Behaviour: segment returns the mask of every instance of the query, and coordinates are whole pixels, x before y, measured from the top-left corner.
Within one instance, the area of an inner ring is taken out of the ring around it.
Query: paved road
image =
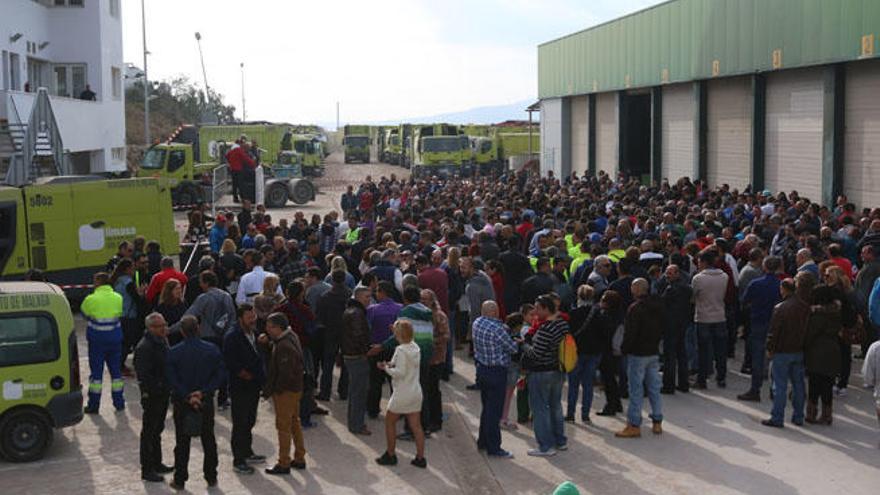
[[[834,426],[787,427],[783,430],[769,429],[758,424],[770,408],[766,400],[759,404],[737,402],[734,395],[747,388],[748,378],[733,373],[725,390],[714,389],[664,398],[665,434],[634,440],[615,439],[612,433],[623,426],[623,418],[594,418],[594,426],[565,425],[571,449],[547,460],[525,456],[534,443],[530,428],[503,434],[504,446],[515,454],[515,460],[489,459],[476,451],[474,442],[479,420],[479,395],[464,388],[474,377],[473,365],[465,354],[456,355],[456,375],[443,388],[444,408],[449,417],[443,432],[427,442],[428,470],[420,470],[409,465],[415,446],[405,441],[399,444],[402,465],[389,469],[378,466],[372,461],[383,449],[381,420],[367,420],[375,435],[357,438],[345,430],[345,401],[330,401],[331,416],[318,419],[318,426],[305,432],[309,469],[278,480],[264,475],[238,476],[231,472],[229,412],[218,414],[216,430],[220,454],[220,486],[214,493],[383,494],[543,494],[563,480],[573,480],[586,494],[655,494],[874,494],[880,481],[880,436],[869,392],[855,386],[836,405]],[[56,439],[44,461],[23,465],[0,462],[0,485],[4,494],[170,493],[167,486],[141,483],[137,461],[140,410],[135,382],[126,380],[127,411],[115,415],[110,404],[108,378],[100,416],[88,416],[80,425],[57,432]],[[330,164],[323,194],[309,212],[324,213],[334,208],[346,179],[402,172],[399,168],[382,165],[342,165]],[[276,443],[270,404],[262,402],[255,432],[255,450],[274,458]],[[194,445],[188,490],[198,494],[206,491],[198,469],[202,459],[200,446]],[[172,460],[173,426],[169,416],[163,446],[166,463]],[[78,322],[82,373],[87,376],[84,330]],[[856,371],[862,361],[854,362],[853,385],[861,383]],[[600,408],[605,401],[598,393],[593,405]],[[273,211],[292,215],[294,207]]]

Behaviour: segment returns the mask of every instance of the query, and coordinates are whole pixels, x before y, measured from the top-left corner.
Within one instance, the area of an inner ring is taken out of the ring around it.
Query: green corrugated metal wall
[[[877,55],[880,42],[880,0],[674,0],[620,19],[540,45],[538,49],[538,97],[544,98],[615,90],[773,70],[774,50],[781,50],[781,69],[852,60]],[[713,64],[717,60],[718,73],[713,76]],[[863,36],[869,36],[867,46],[863,48]]]

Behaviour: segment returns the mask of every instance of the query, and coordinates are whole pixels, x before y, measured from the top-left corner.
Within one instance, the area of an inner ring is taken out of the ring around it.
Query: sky
[[[245,102],[248,120],[284,121],[294,123],[328,123],[336,121],[336,102],[340,102],[340,119],[343,124],[397,119],[465,110],[473,107],[508,104],[537,97],[537,45],[541,43],[658,3],[654,0],[322,0],[145,0],[149,79],[162,80],[184,75],[204,87],[195,32],[200,32],[208,85],[236,107],[236,115],[241,117],[242,71],[239,64],[244,63]],[[143,66],[143,51],[140,1],[126,0],[123,4],[124,61]]]

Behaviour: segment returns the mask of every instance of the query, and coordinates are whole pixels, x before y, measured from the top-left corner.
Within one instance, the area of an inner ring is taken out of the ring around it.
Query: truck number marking
[[[41,194],[37,194],[29,198],[29,207],[37,207],[52,206],[54,197],[50,196],[45,196]]]

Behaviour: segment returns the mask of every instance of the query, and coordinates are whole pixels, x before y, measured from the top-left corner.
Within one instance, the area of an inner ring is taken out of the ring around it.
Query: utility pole
[[[208,107],[211,112],[213,117],[217,117],[214,115],[213,108],[210,98],[210,91],[208,83],[202,50],[200,40],[201,40],[201,36],[199,32],[195,32],[195,37],[198,46],[205,87],[206,101]]]
[[[245,96],[244,67],[244,63],[242,62],[240,63],[241,71],[241,85],[242,97],[241,95],[242,103],[242,121],[245,122],[247,121],[246,116]]]
[[[338,100],[336,103],[336,130],[339,131],[340,125],[340,114],[339,109],[340,105]]]
[[[149,107],[150,88],[147,70],[147,60],[149,52],[148,52],[146,40],[145,17],[145,0],[141,0],[142,12],[143,55],[143,80],[144,102],[144,125],[145,145],[150,146],[151,142]]]

